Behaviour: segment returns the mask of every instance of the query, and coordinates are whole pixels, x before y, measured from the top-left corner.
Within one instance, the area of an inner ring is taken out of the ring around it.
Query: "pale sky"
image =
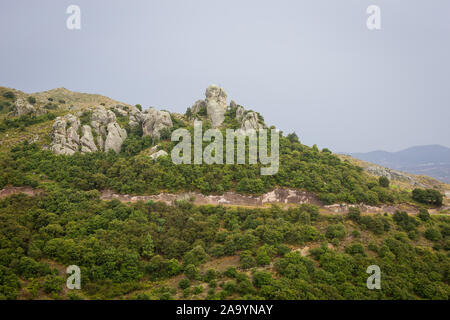
[[[263,0],[69,0],[0,0],[0,85],[19,89],[29,93],[63,87],[76,91],[102,94],[127,103],[183,112],[197,100],[203,98],[206,86],[213,83],[224,87],[229,97],[247,108],[261,112],[267,123],[275,125],[286,133],[296,131],[303,143],[328,148],[337,152],[362,152],[380,149],[394,151],[415,145],[440,144],[450,147],[450,0],[306,0]],[[381,7],[381,30],[371,31],[366,28],[366,8],[373,4]],[[81,8],[81,30],[68,30],[66,26],[66,8],[73,3]]]

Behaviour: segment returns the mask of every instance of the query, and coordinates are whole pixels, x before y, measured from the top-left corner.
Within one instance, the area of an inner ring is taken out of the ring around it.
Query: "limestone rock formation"
[[[206,100],[197,100],[191,108],[191,114],[203,116],[202,110],[206,110],[206,114],[214,128],[220,127],[223,123],[225,119],[225,113],[229,110],[235,110],[235,115],[240,127],[238,131],[244,133],[250,129],[259,130],[267,127],[260,117],[258,113],[253,111],[247,111],[243,106],[236,104],[236,102],[232,100],[229,107],[227,105],[227,95],[224,89],[219,87],[216,85],[211,85],[206,90]]]
[[[197,114],[198,113],[203,109],[205,109],[206,111],[207,105],[205,100],[197,100],[193,106],[192,106],[191,110],[193,114]]]
[[[251,111],[243,115],[241,119],[241,130],[245,131],[253,129],[256,130],[262,129],[266,126],[265,125],[259,121],[258,113]]]
[[[56,154],[72,155],[78,150],[79,144],[79,136],[77,132],[79,128],[80,124],[79,119],[70,114],[63,117],[57,117],[53,125],[52,130],[52,144],[50,149]]]
[[[111,123],[116,122],[116,117],[114,113],[110,110],[108,110],[103,106],[99,105],[101,106],[97,106],[93,113],[91,117],[91,125],[97,134],[97,135],[106,136],[106,127]],[[102,149],[103,145],[101,145]]]
[[[82,128],[82,136],[80,140],[81,148],[81,152],[84,153],[94,152],[98,151],[98,149],[95,143],[94,138],[92,132],[92,128],[88,125],[84,125]]]
[[[121,147],[127,136],[127,132],[117,123],[115,114],[111,110],[107,110],[104,106],[99,106],[92,112],[90,125],[84,125],[80,128],[80,120],[76,115],[68,114],[63,117],[56,118],[52,128],[52,143],[50,149],[57,154],[72,155],[76,152],[86,153],[100,151],[106,151],[113,150],[118,153],[121,149]],[[97,139],[95,139],[92,131],[94,130]]]
[[[384,176],[391,180],[398,180],[407,182],[415,186],[423,187],[427,187],[412,177],[402,172],[395,170],[375,165],[367,167],[363,169],[371,174],[378,176]]]
[[[217,128],[223,123],[226,110],[227,110],[227,95],[223,88],[221,88],[216,85],[210,85],[206,90],[206,98],[205,102],[206,102],[207,113],[212,125],[212,127]]]
[[[134,106],[132,106],[129,111],[129,123],[130,127],[141,125],[144,119],[143,113],[136,107]]]
[[[157,139],[161,138],[161,134],[164,129],[169,129],[173,127],[172,119],[168,111],[159,111],[153,108],[149,108],[149,109],[143,112],[143,120],[142,127],[144,135],[147,135]]]
[[[151,159],[156,160],[160,157],[163,156],[168,156],[168,153],[167,152],[163,150],[160,150],[150,155]]]
[[[21,98],[19,98],[15,101],[14,106],[14,112],[13,112],[15,116],[20,116],[28,114],[32,114],[36,112],[36,108],[32,105],[28,103],[23,99]]]
[[[127,133],[125,129],[121,128],[117,122],[113,122],[108,124],[107,129],[108,135],[107,135],[104,147],[105,152],[108,152],[109,150],[113,150],[117,153],[119,153],[121,149],[121,147],[127,136]]]

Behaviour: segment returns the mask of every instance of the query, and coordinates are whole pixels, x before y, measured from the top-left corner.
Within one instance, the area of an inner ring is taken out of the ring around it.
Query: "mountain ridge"
[[[364,153],[349,153],[352,157],[377,164],[385,167],[410,173],[422,175],[427,175],[447,183],[450,183],[450,148],[437,144],[425,145],[414,146],[395,152],[390,152],[382,150],[378,150]]]

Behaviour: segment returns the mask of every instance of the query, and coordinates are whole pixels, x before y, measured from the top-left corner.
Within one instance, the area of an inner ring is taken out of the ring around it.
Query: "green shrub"
[[[417,214],[418,218],[419,218],[423,221],[429,221],[430,219],[430,215],[428,211],[429,210],[427,210],[423,208],[422,207],[419,211],[418,216]]]
[[[179,288],[184,290],[185,289],[190,287],[190,280],[185,278],[184,278],[180,280],[178,284]]]
[[[341,239],[345,237],[346,235],[346,231],[345,227],[341,224],[335,224],[333,225],[329,225],[326,230],[325,236],[329,239]]]
[[[382,177],[379,177],[378,181],[380,186],[384,188],[389,188],[389,186],[390,182],[388,178],[384,176],[380,176]]]
[[[428,228],[427,228],[424,234],[427,239],[431,241],[437,241],[442,239],[442,235],[440,231],[436,228],[432,227]]]

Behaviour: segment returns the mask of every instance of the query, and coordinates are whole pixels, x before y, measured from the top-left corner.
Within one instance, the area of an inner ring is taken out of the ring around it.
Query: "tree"
[[[269,285],[271,284],[273,280],[272,276],[270,272],[262,271],[257,271],[253,273],[253,284],[256,288],[260,288],[265,285]]]
[[[382,177],[379,177],[378,181],[380,186],[385,188],[389,188],[389,186],[390,182],[388,178],[384,176],[380,176]]]
[[[427,210],[423,208],[422,208],[419,210],[418,217],[419,218],[423,221],[428,221],[430,219],[430,215],[428,211],[429,210]]]
[[[240,255],[240,264],[243,269],[248,269],[256,266],[256,261],[251,252],[249,251],[242,251]]]
[[[427,239],[431,241],[437,241],[442,239],[442,235],[440,231],[437,228],[431,227],[427,229],[426,228],[425,234],[424,234]]]
[[[12,91],[8,91],[4,93],[3,96],[4,97],[8,99],[15,99],[15,95]]]
[[[154,253],[154,244],[152,238],[150,234],[147,234],[142,249],[142,256],[149,259],[153,257]]]
[[[350,207],[349,210],[348,214],[348,218],[356,222],[359,222],[361,217],[361,213],[359,208],[357,207]]]
[[[416,201],[422,203],[440,206],[442,205],[443,197],[443,196],[438,190],[430,189],[421,189],[417,188],[412,191],[412,199]]]
[[[186,278],[184,278],[180,280],[178,284],[179,288],[184,290],[185,289],[189,288],[190,286],[190,280]]]
[[[345,227],[341,224],[335,224],[327,227],[325,236],[329,239],[336,239],[334,238],[340,239],[344,238],[346,235],[346,231]]]

